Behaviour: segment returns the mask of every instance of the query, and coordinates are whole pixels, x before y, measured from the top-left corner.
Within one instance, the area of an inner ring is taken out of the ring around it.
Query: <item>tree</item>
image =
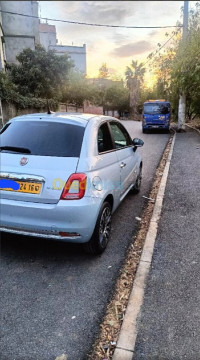
[[[35,50],[32,50],[28,48],[22,51],[17,57],[19,64],[10,64],[8,70],[12,81],[15,85],[17,90],[21,95],[45,98],[60,98],[63,90],[65,88],[68,77],[69,70],[73,67],[73,63],[69,59],[68,55],[66,54],[62,56],[57,56],[53,50],[46,51],[41,45],[36,45]]]
[[[172,64],[171,85],[174,89],[180,88],[185,93],[187,101],[186,104],[186,113],[189,119],[193,119],[197,116],[200,116],[200,106],[199,102],[200,86],[200,4],[197,2],[195,10],[190,11],[189,32],[186,40],[180,40],[178,48],[176,55]]]
[[[105,94],[105,108],[108,110],[117,110],[120,116],[124,111],[128,111],[129,109],[129,92],[127,88],[124,85],[122,81],[114,82],[113,80],[113,83],[106,89]]]
[[[96,85],[92,84],[89,83],[89,82],[82,73],[79,73],[72,70],[72,71],[69,72],[69,75],[67,84],[63,93],[62,100],[63,102],[68,103],[74,104],[77,108],[83,106],[83,104],[84,100],[88,100],[94,104],[99,106],[101,96],[100,94],[100,90]]]
[[[99,73],[98,78],[105,78],[105,79],[109,77],[109,73],[106,63],[103,63],[101,67],[99,69]]]
[[[158,48],[155,53],[149,54],[149,59],[153,58],[153,66],[157,79],[154,90],[155,90],[156,98],[165,98],[171,102],[172,106],[175,110],[175,118],[177,118],[178,113],[179,89],[182,89],[187,98],[186,107],[187,118],[192,119],[200,115],[200,104],[199,100],[200,88],[200,4],[196,2],[196,8],[190,11],[189,18],[189,29],[187,38],[184,42],[181,38],[180,29],[172,33],[174,36],[170,44],[163,52],[156,55],[159,50],[160,44],[158,44]]]
[[[130,116],[133,120],[137,115],[138,111],[137,112],[137,107],[139,103],[140,92],[145,72],[145,68],[143,67],[143,63],[139,63],[136,61],[132,60],[131,66],[127,66],[126,73],[125,71],[126,79],[126,83],[130,93]]]
[[[0,99],[1,99],[7,102],[12,102],[13,98],[15,98],[17,94],[16,87],[11,80],[9,74],[2,71],[0,71]]]
[[[140,93],[140,105],[142,106],[144,102],[150,99],[154,99],[161,98],[157,96],[157,88],[155,86],[152,88],[150,88],[146,86],[142,86]]]
[[[154,60],[150,64],[150,68],[151,68],[153,75],[156,79],[155,83],[153,87],[153,94],[152,99],[158,99],[160,98],[165,99],[171,102],[174,109],[177,109],[178,106],[179,92],[177,88],[171,86],[172,84],[171,78],[172,70],[172,66],[178,47],[181,36],[180,29],[172,32],[172,38],[168,46],[163,48],[162,52],[160,51],[161,45],[159,43],[157,49],[148,56],[149,60]],[[166,37],[170,37],[168,33],[165,33]]]

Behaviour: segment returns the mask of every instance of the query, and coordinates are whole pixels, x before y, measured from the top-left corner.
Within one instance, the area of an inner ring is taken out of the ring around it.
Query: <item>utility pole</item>
[[[178,114],[178,129],[181,130],[185,130],[185,126],[186,108],[186,97],[185,92],[180,89],[179,103]],[[183,42],[186,41],[188,33],[188,1],[184,1],[184,5],[183,24],[183,34],[182,36]]]

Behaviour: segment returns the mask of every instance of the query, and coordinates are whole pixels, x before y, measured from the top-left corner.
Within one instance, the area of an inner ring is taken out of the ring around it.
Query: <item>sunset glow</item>
[[[102,63],[106,63],[109,69],[111,76],[123,77],[127,66],[134,60],[145,63],[149,54],[157,49],[157,43],[164,44],[166,41],[166,32],[170,35],[175,28],[163,29],[133,29],[113,28],[77,25],[50,21],[48,23],[56,25],[57,32],[58,44],[81,46],[86,43],[87,61],[87,77],[97,77]],[[159,26],[176,25],[177,21],[182,22],[181,15],[181,8],[183,5],[183,1],[39,1],[39,12],[42,17],[92,23],[129,26]],[[147,74],[146,78],[149,85],[153,84],[154,79],[152,74]],[[194,6],[195,1],[189,1],[190,8]]]

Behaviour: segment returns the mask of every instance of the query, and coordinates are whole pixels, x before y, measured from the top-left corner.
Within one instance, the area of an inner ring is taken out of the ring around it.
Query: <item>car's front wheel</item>
[[[110,237],[111,227],[111,221],[112,213],[111,206],[109,202],[105,201],[102,206],[100,211],[99,214],[93,234],[89,242],[83,244],[84,250],[88,253],[95,255],[101,254],[105,250],[108,243]]]

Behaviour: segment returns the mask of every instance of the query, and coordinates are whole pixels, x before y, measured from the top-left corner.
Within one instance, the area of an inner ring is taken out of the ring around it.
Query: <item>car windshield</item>
[[[31,155],[63,157],[79,157],[85,128],[77,125],[42,121],[41,122],[35,121],[13,121],[12,123],[8,124],[2,129],[0,137],[1,151],[6,152],[22,152],[27,153],[28,150]]]
[[[144,104],[143,110],[144,114],[169,114],[170,112],[170,104],[168,103],[164,103],[160,104],[156,103],[150,103],[148,104]]]

